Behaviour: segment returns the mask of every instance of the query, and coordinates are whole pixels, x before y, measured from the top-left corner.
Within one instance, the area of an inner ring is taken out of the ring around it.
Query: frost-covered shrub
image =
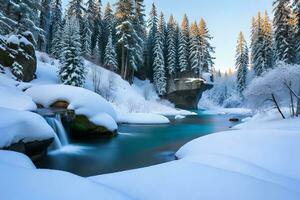
[[[279,63],[276,68],[266,73],[261,77],[254,78],[250,84],[244,94],[246,100],[249,107],[255,110],[263,109],[267,109],[272,107],[278,103],[278,106],[284,106],[288,107],[291,106],[291,99],[296,97],[290,92],[292,91],[299,95],[300,89],[300,65],[290,65],[282,63]],[[275,104],[274,99],[276,102]]]
[[[236,85],[236,76],[234,73],[233,75],[229,75],[220,77],[221,76],[215,76],[214,79],[214,87],[210,90],[204,92],[202,97],[199,103],[199,107],[202,108],[210,108],[216,106],[220,106],[228,108],[236,107],[240,107],[242,103],[242,99],[239,96],[237,92]]]

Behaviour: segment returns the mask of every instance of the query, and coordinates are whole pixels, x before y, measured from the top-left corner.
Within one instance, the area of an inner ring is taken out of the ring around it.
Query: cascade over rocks
[[[26,32],[16,35],[4,36],[0,36],[0,66],[7,67],[13,69],[13,66],[18,66],[18,69],[12,71],[13,75],[15,75],[17,79],[21,81],[28,82],[34,79],[35,74],[37,66],[37,62],[35,52],[35,46],[34,48],[35,42],[33,36],[30,32]]]

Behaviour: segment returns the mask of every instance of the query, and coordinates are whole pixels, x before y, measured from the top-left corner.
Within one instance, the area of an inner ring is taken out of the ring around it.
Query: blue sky
[[[177,20],[177,21],[181,22],[183,14],[187,13],[190,21],[199,21],[202,16],[207,21],[208,27],[214,37],[212,44],[216,47],[215,62],[216,63],[215,68],[224,70],[229,67],[234,67],[235,48],[237,37],[239,32],[243,30],[249,42],[251,20],[252,16],[256,15],[258,11],[264,12],[266,9],[271,17],[272,13],[272,0],[154,0],[159,11],[164,11],[166,18],[172,13]],[[146,7],[148,15],[153,0],[145,0]],[[117,0],[101,0],[104,6],[108,1],[113,4]],[[65,4],[69,0],[63,0]]]

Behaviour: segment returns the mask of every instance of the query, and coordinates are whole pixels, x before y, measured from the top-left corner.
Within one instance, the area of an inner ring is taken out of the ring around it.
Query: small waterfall
[[[56,134],[54,140],[54,146],[51,146],[50,149],[59,149],[63,147],[64,146],[69,144],[67,133],[62,123],[61,119],[61,115],[59,114],[55,114],[55,116],[49,116],[45,117],[46,120],[48,124],[52,127]]]

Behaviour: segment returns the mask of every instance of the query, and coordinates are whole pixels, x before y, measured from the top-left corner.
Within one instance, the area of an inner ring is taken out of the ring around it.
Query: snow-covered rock
[[[27,142],[47,140],[47,139],[54,138],[54,132],[50,126],[46,122],[42,117],[37,114],[31,112],[25,111],[19,111],[0,107],[0,148],[7,147],[11,145],[21,141],[26,143]]]
[[[59,101],[64,101],[68,102],[68,109],[74,110],[76,115],[82,115],[86,117],[93,123],[96,125],[104,127],[111,131],[116,131],[117,127],[116,121],[117,117],[116,113],[110,103],[109,103],[99,95],[93,92],[86,89],[71,86],[63,85],[41,85],[39,86],[34,86],[28,89],[25,93],[30,96],[31,96],[34,102],[48,108],[53,104]]]
[[[168,118],[158,114],[154,114],[136,113],[118,113],[118,123],[138,124],[166,124],[170,123],[170,122]]]

